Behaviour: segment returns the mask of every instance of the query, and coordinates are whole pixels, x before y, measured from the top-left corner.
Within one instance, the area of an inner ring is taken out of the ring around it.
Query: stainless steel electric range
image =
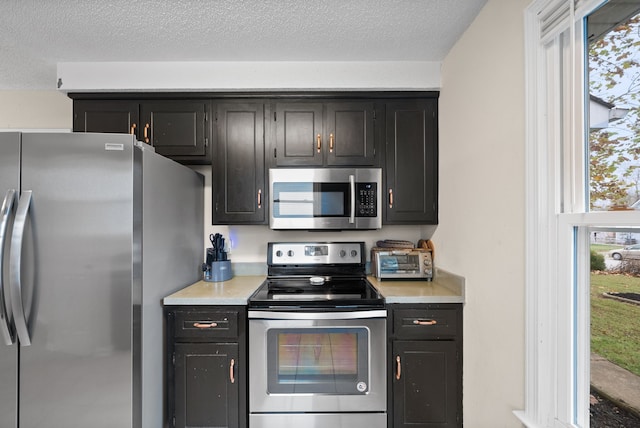
[[[307,426],[330,426],[356,428],[385,428],[387,423],[386,366],[386,312],[383,298],[366,279],[364,242],[299,242],[295,243],[268,243],[268,278],[249,300],[249,392],[250,428],[281,428]]]

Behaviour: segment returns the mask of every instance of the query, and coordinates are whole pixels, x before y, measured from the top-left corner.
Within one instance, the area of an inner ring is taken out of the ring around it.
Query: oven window
[[[322,393],[359,394],[366,393],[368,381],[368,346],[369,338],[368,329],[363,327],[345,328],[315,327],[311,328],[289,328],[268,330],[268,393]]]
[[[277,182],[273,184],[273,207],[274,217],[279,218],[299,218],[322,217],[342,217],[347,216],[347,212],[349,191],[348,184],[344,183],[299,183]]]

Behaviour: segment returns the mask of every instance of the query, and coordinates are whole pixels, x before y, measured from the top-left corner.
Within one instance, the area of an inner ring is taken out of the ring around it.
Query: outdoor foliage
[[[618,267],[614,271],[621,274],[638,277],[640,278],[640,260],[634,259],[623,259]]]
[[[619,108],[630,109],[625,118],[611,123],[607,128],[590,130],[590,205],[592,210],[610,209],[612,206],[621,205],[626,207],[640,198],[640,14],[618,26],[604,37],[592,43],[589,50],[589,88],[591,94]]]
[[[605,271],[606,269],[605,260],[603,255],[593,250],[591,250],[590,255],[590,267],[591,271]]]

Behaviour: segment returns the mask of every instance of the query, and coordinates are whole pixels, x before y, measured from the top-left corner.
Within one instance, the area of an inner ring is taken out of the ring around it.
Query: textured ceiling
[[[480,11],[486,0],[138,0],[130,1],[112,0],[1,0],[0,5],[0,89],[55,89],[57,62],[130,61],[405,61],[441,61]]]

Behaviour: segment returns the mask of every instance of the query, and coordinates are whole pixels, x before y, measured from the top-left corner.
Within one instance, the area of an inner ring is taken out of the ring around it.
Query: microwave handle
[[[356,203],[355,180],[355,176],[353,175],[349,175],[350,193],[350,212],[349,223],[351,224],[355,223],[355,207]]]

